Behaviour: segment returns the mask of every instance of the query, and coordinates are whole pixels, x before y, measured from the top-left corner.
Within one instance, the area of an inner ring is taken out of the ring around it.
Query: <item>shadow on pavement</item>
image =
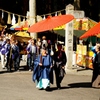
[[[10,73],[8,71],[0,71],[0,74]]]
[[[92,86],[91,87],[91,82],[83,82],[81,83],[74,83],[68,84],[69,88],[81,88],[79,87],[86,88],[91,88]]]
[[[4,69],[0,71],[0,74],[10,73],[17,72],[13,69],[15,68],[10,68],[12,69],[8,71],[7,69]],[[18,71],[28,71],[28,67],[24,66],[20,66]]]
[[[57,90],[68,89],[70,87],[64,86],[59,89],[56,87],[50,87],[49,91],[48,89],[47,92],[51,92]]]
[[[81,67],[82,68],[77,68],[77,71],[81,71],[92,70],[90,71],[94,70],[89,68],[85,68],[83,67],[84,68]]]
[[[81,83],[73,83],[66,85],[68,86],[63,86],[59,89],[56,87],[51,87],[47,90],[45,91],[49,92],[52,92],[53,91],[66,89],[75,88],[81,88],[79,87],[84,88],[92,88],[91,83],[92,82],[83,82]]]
[[[19,70],[22,71],[28,71],[29,69],[26,65],[24,66],[20,66]]]
[[[0,74],[3,74],[16,72],[17,71],[11,70],[12,71],[4,70],[2,71],[0,71]]]

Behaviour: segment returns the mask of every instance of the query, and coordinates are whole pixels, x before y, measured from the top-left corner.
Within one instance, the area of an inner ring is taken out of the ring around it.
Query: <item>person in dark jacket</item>
[[[8,71],[11,71],[12,66],[13,68],[12,59],[12,50],[10,42],[10,39],[7,39],[6,42],[5,47],[4,45],[5,51],[6,61],[6,65],[5,65]]]
[[[54,54],[54,58],[53,56],[54,60],[54,67],[56,79],[56,84],[58,89],[62,88],[61,87],[61,83],[64,77],[65,72],[64,68],[66,64],[67,59],[66,56],[65,52],[62,50],[62,45],[58,43],[57,45],[58,51],[55,51]]]
[[[16,39],[14,42],[13,40],[12,49],[12,56],[13,64],[15,71],[19,71],[19,64],[20,60],[19,62],[20,58],[19,60],[20,56],[19,53],[18,41]]]
[[[28,45],[26,49],[27,53],[27,64],[29,68],[29,71],[32,71],[34,66],[33,67],[34,61],[36,58],[37,52],[37,48],[36,44],[35,39],[32,39],[30,44]]]
[[[94,67],[93,65],[93,70],[92,83],[92,87],[99,88],[100,88],[100,45],[96,47],[96,51],[97,53],[94,60],[94,65],[93,63]]]

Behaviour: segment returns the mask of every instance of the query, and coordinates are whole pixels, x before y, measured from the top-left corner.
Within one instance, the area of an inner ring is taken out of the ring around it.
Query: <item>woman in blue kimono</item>
[[[47,48],[42,48],[41,53],[35,60],[34,63],[33,77],[33,81],[36,82],[36,87],[39,89],[46,89],[46,90],[50,88],[50,82],[53,83],[53,75],[52,64],[52,60],[49,54],[47,54],[46,49]]]

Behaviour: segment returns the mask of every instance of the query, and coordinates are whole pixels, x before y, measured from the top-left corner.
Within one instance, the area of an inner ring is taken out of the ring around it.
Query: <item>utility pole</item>
[[[30,20],[30,26],[36,23],[36,19],[35,21],[36,17],[35,19],[36,15],[36,0],[29,0],[29,8]],[[33,38],[37,39],[37,33],[30,33],[30,34]]]

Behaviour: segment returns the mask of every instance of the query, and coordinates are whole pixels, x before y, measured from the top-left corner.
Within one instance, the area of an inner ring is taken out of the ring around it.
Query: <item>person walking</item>
[[[31,42],[32,43],[28,45],[26,49],[28,55],[27,56],[27,64],[29,68],[29,71],[32,71],[34,66],[33,67],[34,61],[35,59],[37,54],[37,50],[36,43],[34,39],[32,39]]]
[[[6,43],[6,39],[4,42],[3,37],[0,37],[0,56],[2,69],[5,69],[5,48],[4,47]]]
[[[6,63],[5,67],[6,67],[8,71],[11,71],[12,66],[13,68],[12,57],[12,50],[10,42],[10,39],[7,39],[6,42],[5,47],[4,45],[5,51]]]
[[[95,58],[97,54],[97,49],[100,45],[100,43],[98,42],[96,42],[96,45],[92,47],[91,46],[91,50],[94,54],[92,58],[93,69],[94,69],[95,65]],[[96,77],[95,74],[95,70],[93,70],[92,80],[91,82],[93,83],[93,81],[94,81]]]
[[[60,89],[61,87],[61,83],[64,77],[65,72],[64,68],[67,60],[65,52],[62,50],[62,45],[58,43],[57,46],[58,51],[55,51],[54,54],[53,58],[54,60],[54,67],[56,79],[56,83],[57,89]]]
[[[50,55],[46,53],[48,52],[47,51],[45,47],[41,49],[41,54],[39,55],[38,56],[34,62],[33,78],[33,81],[36,82],[36,88],[41,89],[43,89],[48,90],[50,87],[50,83],[54,84],[53,83],[53,76],[52,63],[52,59]]]
[[[15,42],[14,40],[11,46],[12,48],[12,56],[13,64],[15,71],[19,71],[19,67],[20,57],[19,51],[18,42],[16,39]]]
[[[92,83],[92,87],[99,88],[100,88],[100,46],[99,44],[96,48],[96,51],[97,53],[94,60],[94,65],[93,63],[94,67],[93,65],[93,70]]]

